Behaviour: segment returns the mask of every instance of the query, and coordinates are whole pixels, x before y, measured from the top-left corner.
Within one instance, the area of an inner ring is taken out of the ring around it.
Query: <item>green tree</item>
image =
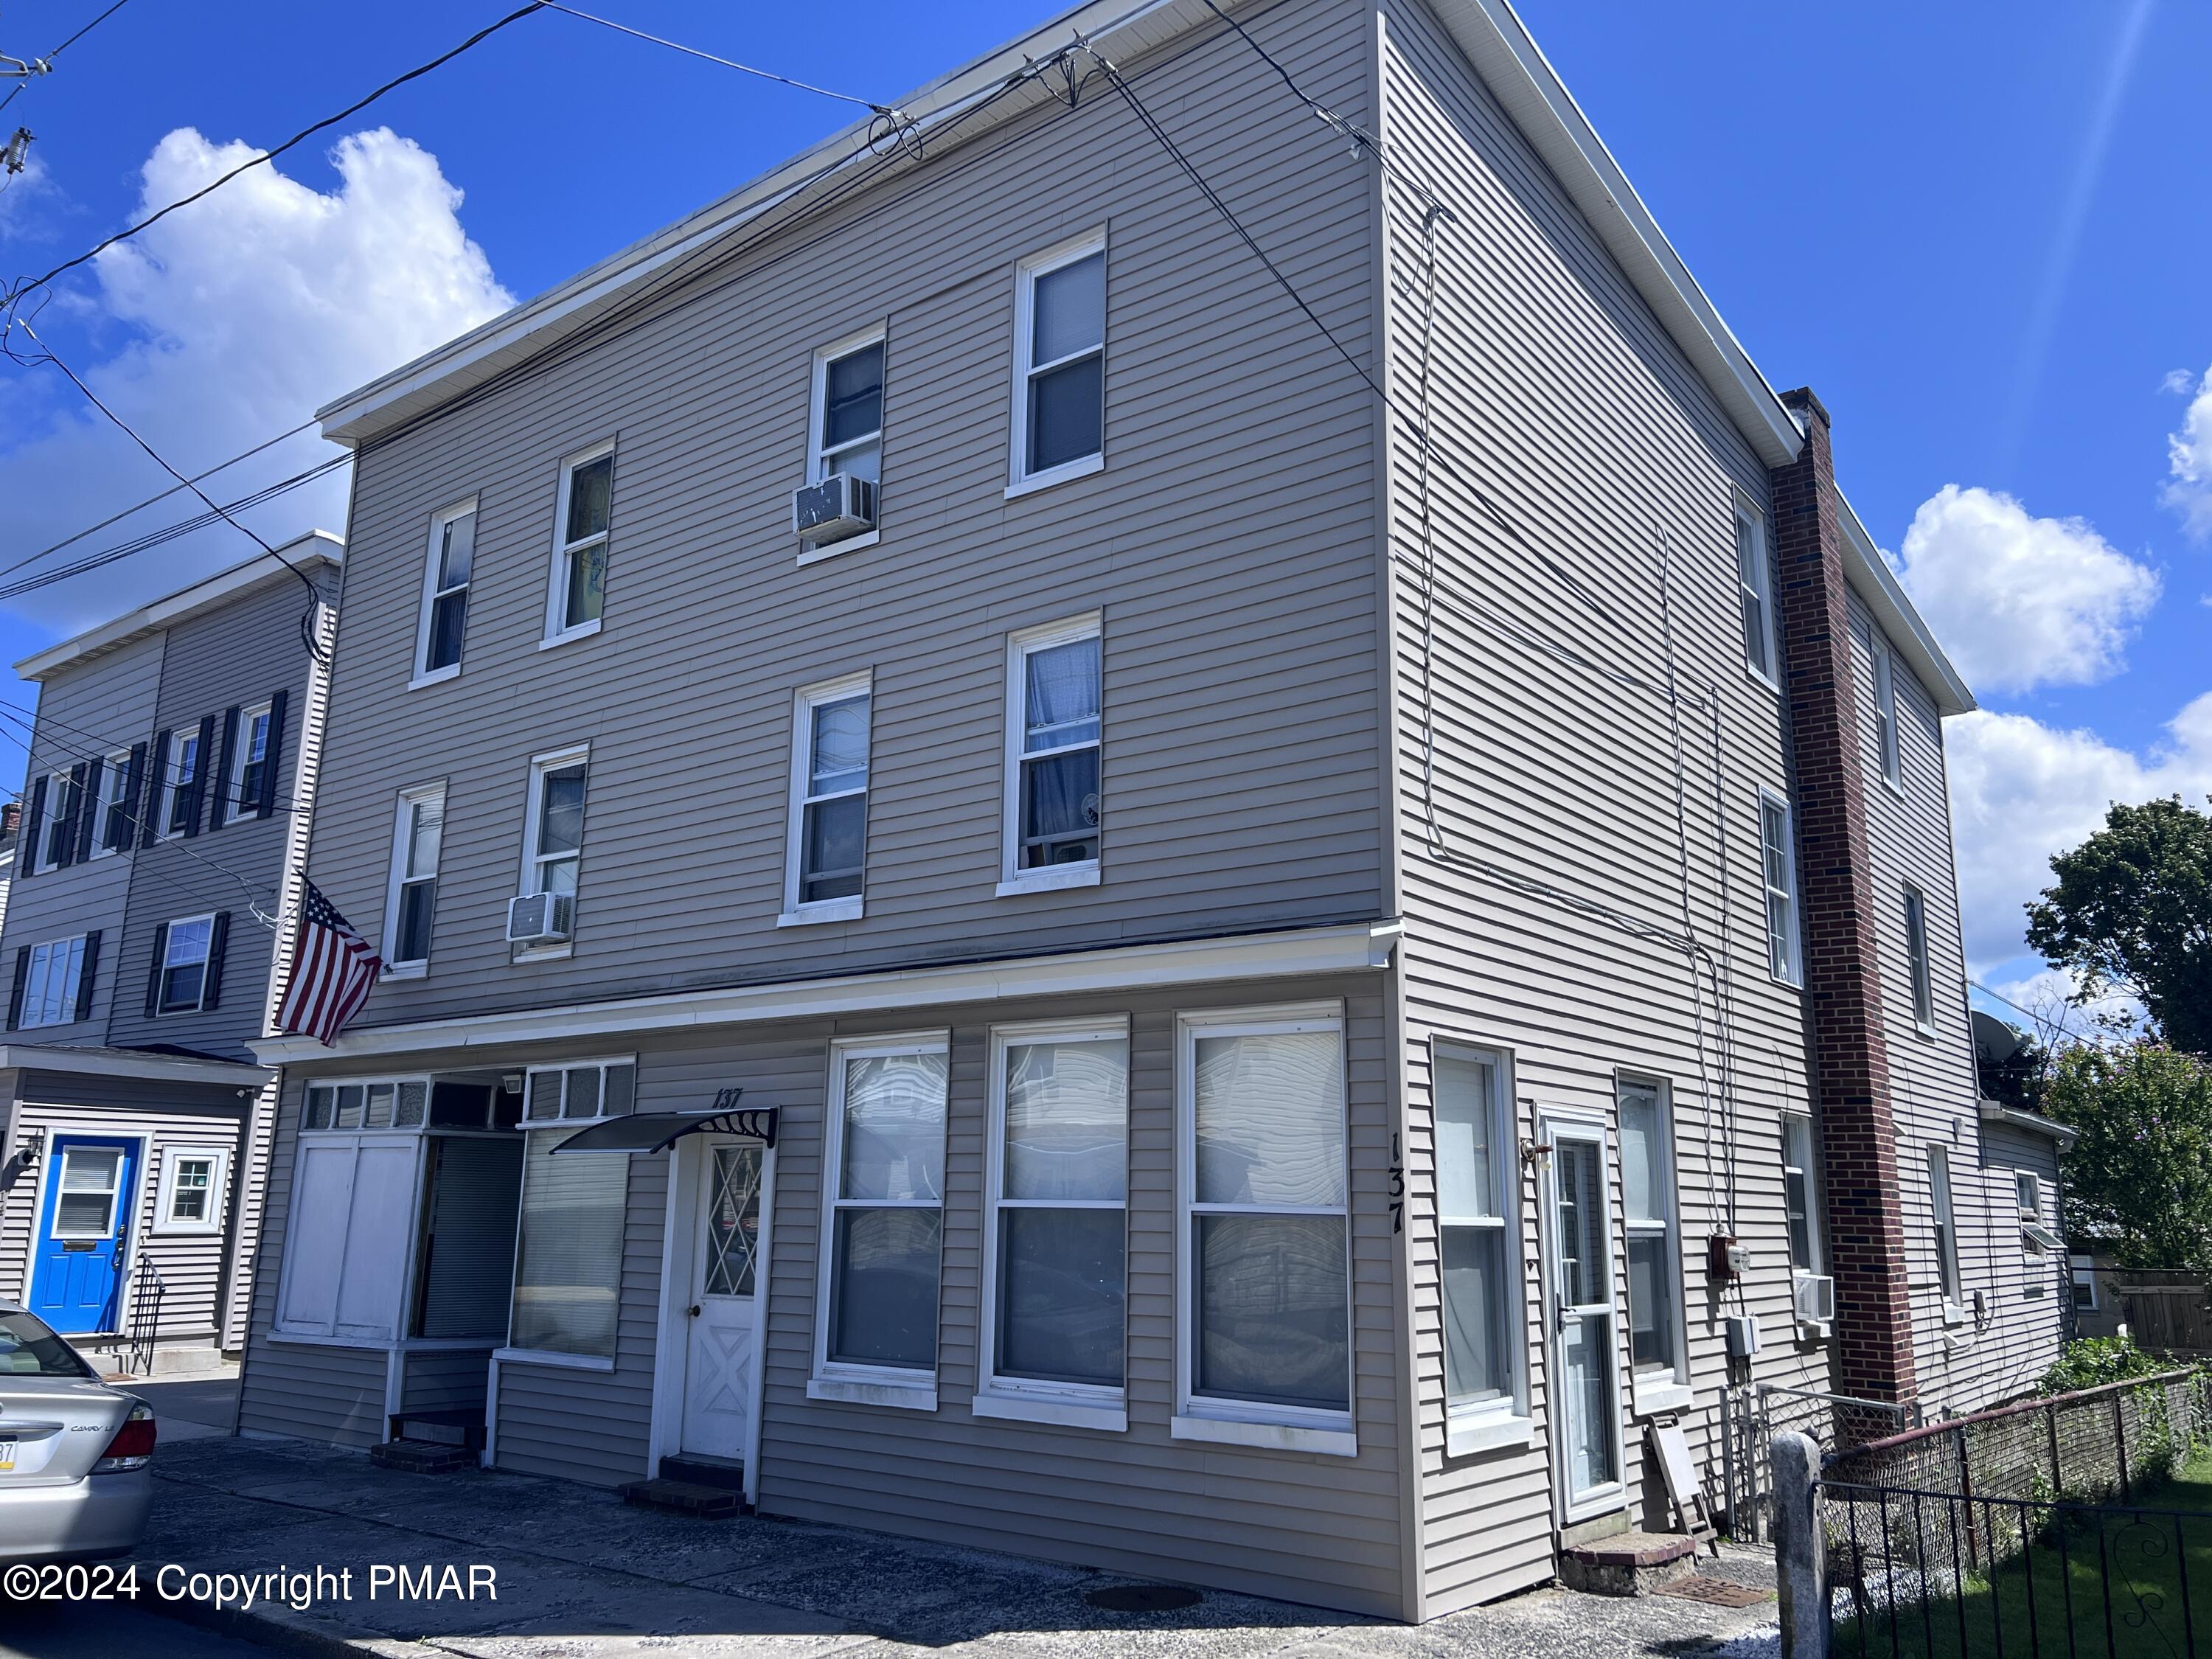
[[[2069,1047],[2057,1057],[2045,1088],[2043,1104],[2050,1115],[2081,1132],[2065,1159],[2066,1224],[2069,1234],[2112,1241],[2122,1267],[2212,1272],[2212,1062],[2161,1044],[2142,1042],[2121,1048]]]
[[[2212,1054],[2212,816],[2187,805],[2178,796],[2110,808],[2105,826],[2077,848],[2051,860],[2057,882],[2028,907],[2027,942],[2054,965],[2075,971],[2082,1003],[2112,988],[2138,1000],[2166,1043],[2196,1054]]]

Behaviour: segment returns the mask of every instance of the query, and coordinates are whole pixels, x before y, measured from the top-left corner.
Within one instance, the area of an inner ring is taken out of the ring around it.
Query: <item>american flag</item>
[[[327,1046],[333,1044],[340,1030],[365,1002],[384,963],[311,881],[306,883],[291,975],[277,1012],[276,1025],[282,1033],[310,1033]]]

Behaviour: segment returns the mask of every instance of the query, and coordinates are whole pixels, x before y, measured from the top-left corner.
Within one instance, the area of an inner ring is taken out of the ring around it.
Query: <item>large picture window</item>
[[[1010,890],[1095,883],[1099,874],[1103,817],[1101,638],[1099,621],[1094,617],[1013,636],[1009,654],[1006,850],[1002,886]]]
[[[576,1153],[557,1158],[554,1152],[574,1131],[567,1128],[528,1133],[524,1162],[520,1222],[508,1343],[511,1350],[612,1362],[617,1345],[625,1205],[630,1159],[624,1154]]]
[[[1349,1436],[1352,1387],[1346,1104],[1340,1016],[1330,1012],[1185,1017],[1182,1028],[1184,1158],[1182,1328],[1185,1351],[1181,1434],[1200,1434],[1206,1420],[1307,1425]],[[1316,1449],[1349,1450],[1349,1446],[1322,1443]]]
[[[1124,1376],[1127,1250],[1128,1043],[1125,1024],[1011,1028],[994,1034],[989,1234],[991,1291],[985,1393],[1118,1407]]]
[[[1448,1451],[1474,1450],[1525,1419],[1519,1310],[1524,1265],[1518,1218],[1516,1139],[1504,1056],[1439,1042],[1432,1053],[1432,1086],[1444,1345]]]
[[[825,1227],[828,1245],[815,1391],[836,1396],[836,1381],[884,1382],[933,1396],[942,1224],[948,1051],[941,1036],[842,1043],[833,1046]]]

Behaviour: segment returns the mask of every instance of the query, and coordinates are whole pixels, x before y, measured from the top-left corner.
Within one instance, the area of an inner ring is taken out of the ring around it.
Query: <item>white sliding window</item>
[[[431,949],[445,807],[445,785],[440,784],[403,792],[398,799],[383,939],[386,976],[401,976],[426,970]]]
[[[1121,1428],[1126,1313],[1128,1042],[1125,1023],[1011,1027],[994,1031],[988,1191],[986,1358],[976,1408],[983,1415],[1029,1416],[1097,1427]]]
[[[1005,852],[1000,894],[1064,886],[1096,884],[1099,877],[1103,822],[1101,619],[1095,615],[1012,636],[1009,642]]]
[[[608,553],[614,447],[610,441],[570,457],[562,463],[556,509],[555,544],[543,644],[550,645],[597,632],[601,623]]]
[[[419,623],[414,684],[422,684],[459,673],[465,644],[477,514],[477,503],[474,497],[433,515]]]
[[[1346,1100],[1340,1014],[1319,1008],[1184,1016],[1179,1030],[1182,1280],[1178,1321],[1181,1358],[1176,1437],[1284,1446],[1348,1455],[1356,1449],[1352,1436]]]
[[[1096,471],[1103,465],[1106,304],[1106,246],[1103,230],[1024,261],[1018,272],[1012,492]]]
[[[1631,1359],[1636,1407],[1640,1413],[1680,1409],[1690,1402],[1682,1317],[1681,1251],[1679,1231],[1670,1102],[1663,1084],[1625,1079],[1618,1085],[1620,1137],[1626,1235]]]
[[[857,920],[863,913],[871,706],[870,680],[864,673],[800,691],[795,699],[793,764],[787,851],[784,926],[811,921]]]
[[[1803,982],[1797,870],[1792,808],[1780,795],[1762,788],[1759,793],[1760,842],[1770,972],[1776,980],[1800,988]]]
[[[833,1043],[826,1155],[825,1207],[816,1373],[809,1395],[934,1409],[948,1060],[945,1038],[936,1035]]]
[[[1521,1307],[1524,1266],[1519,1222],[1518,1175],[1510,1084],[1503,1055],[1439,1042],[1433,1048],[1432,1071],[1449,1453],[1462,1455],[1510,1442],[1525,1443],[1532,1427],[1528,1414]]]
[[[1735,506],[1734,520],[1744,652],[1747,668],[1756,678],[1771,687],[1779,685],[1778,653],[1773,612],[1771,573],[1764,518],[1755,509],[1739,498]]]

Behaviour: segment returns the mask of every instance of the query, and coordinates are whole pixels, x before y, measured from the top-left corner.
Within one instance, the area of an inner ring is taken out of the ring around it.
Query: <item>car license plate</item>
[[[13,1471],[15,1465],[15,1451],[17,1442],[12,1438],[0,1438],[0,1474]]]

